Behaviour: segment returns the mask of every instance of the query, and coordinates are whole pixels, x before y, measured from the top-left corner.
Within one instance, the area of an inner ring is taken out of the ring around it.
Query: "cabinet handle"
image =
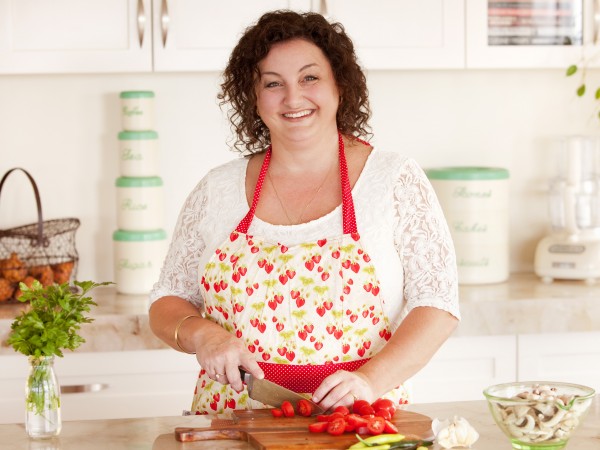
[[[162,0],[161,9],[161,15],[160,19],[161,23],[162,39],[163,47],[166,47],[166,43],[168,35],[168,27],[170,19],[169,15],[168,4],[167,0]]]
[[[328,10],[327,0],[320,0],[319,13],[324,16],[328,14],[327,10]]]
[[[90,392],[98,392],[109,388],[109,385],[104,383],[90,383],[92,384],[72,385],[65,385],[60,387],[61,394],[87,393]]]
[[[144,6],[144,0],[138,0],[137,15],[138,39],[139,39],[140,49],[143,45],[145,30],[146,18]]]

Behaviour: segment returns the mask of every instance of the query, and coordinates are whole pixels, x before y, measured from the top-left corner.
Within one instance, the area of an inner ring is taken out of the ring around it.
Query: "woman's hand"
[[[327,410],[331,410],[338,406],[342,406],[351,407],[355,400],[362,399],[372,402],[377,397],[371,384],[367,376],[358,371],[352,372],[341,370],[324,379],[320,386],[316,389],[313,395],[312,400]]]
[[[244,390],[239,370],[240,366],[260,380],[265,377],[263,372],[252,355],[241,340],[214,323],[208,321],[198,329],[194,336],[194,340],[197,359],[201,366],[207,373],[210,378],[223,384],[230,384],[232,388],[238,392]]]

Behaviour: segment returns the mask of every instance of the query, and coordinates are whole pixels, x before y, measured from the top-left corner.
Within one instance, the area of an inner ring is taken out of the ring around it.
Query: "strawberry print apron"
[[[342,189],[343,232],[342,236],[289,246],[247,234],[256,209],[271,157],[271,147],[267,151],[258,180],[250,210],[226,241],[218,247],[205,267],[200,279],[206,317],[243,340],[265,373],[265,378],[300,393],[312,393],[327,376],[339,370],[354,371],[379,352],[392,335],[388,319],[384,312],[379,283],[369,254],[363,249],[357,227],[342,138],[339,134],[339,161]],[[228,409],[262,408],[267,406],[248,398],[246,388],[239,394],[228,386],[211,380],[202,368],[198,378],[191,411],[198,413],[221,413]],[[385,395],[399,402],[406,403],[406,391],[401,387]]]

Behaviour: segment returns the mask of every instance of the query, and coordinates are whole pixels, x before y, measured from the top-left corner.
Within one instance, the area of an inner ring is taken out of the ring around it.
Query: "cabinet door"
[[[569,0],[561,2],[526,2],[519,5],[529,5],[529,9],[508,9],[519,3],[499,2],[488,0],[466,0],[467,13],[466,18],[467,51],[466,60],[468,68],[559,68],[566,69],[569,65],[578,63],[582,57],[597,54],[599,47],[593,43],[598,33],[598,25],[595,21],[594,0]],[[576,45],[557,45],[548,43],[568,39]],[[580,38],[571,38],[575,29]],[[538,45],[526,45],[537,41]],[[504,45],[499,45],[503,38],[505,41]]]
[[[313,9],[326,14],[331,19],[339,21],[345,28],[355,45],[361,64],[367,69],[423,69],[464,68],[464,0],[379,0],[372,2],[361,0],[313,0]]]
[[[151,71],[151,53],[150,0],[51,0],[0,0],[0,73],[73,73]]]
[[[518,335],[518,379],[522,381],[557,381],[570,382],[590,386],[600,393],[600,349],[597,344],[600,340],[600,332],[583,332],[579,333],[565,333],[525,335]]]
[[[410,380],[408,386],[411,393],[413,403],[445,402],[454,401],[483,400],[484,396],[482,392],[487,387],[494,384],[516,380],[516,337],[512,335],[504,336],[460,337],[450,338],[432,359],[429,364]]]
[[[184,0],[153,0],[154,71],[192,71],[223,70],[227,62],[230,53],[243,30],[257,20],[263,12],[275,9],[286,9],[307,10],[310,5],[309,1],[297,0],[261,0],[260,2],[247,0],[224,0],[214,1]]]
[[[62,391],[61,400],[61,412],[63,420],[78,420],[170,416],[177,416],[190,407],[199,369],[196,358],[192,355],[186,355],[170,349],[114,352],[67,353],[64,357],[55,359],[55,371]],[[0,357],[0,423],[22,423],[25,416],[24,388],[28,371],[27,357],[21,355]]]

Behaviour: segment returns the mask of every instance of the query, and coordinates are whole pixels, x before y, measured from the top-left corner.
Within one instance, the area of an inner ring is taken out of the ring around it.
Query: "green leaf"
[[[596,100],[600,99],[600,88],[597,88],[596,92],[595,93],[595,99],[598,99]]]
[[[576,73],[578,69],[577,65],[572,65],[568,67],[566,72],[566,76],[571,76]]]
[[[585,84],[583,84],[577,89],[576,94],[577,92],[577,96],[581,97],[585,94],[586,88]]]

